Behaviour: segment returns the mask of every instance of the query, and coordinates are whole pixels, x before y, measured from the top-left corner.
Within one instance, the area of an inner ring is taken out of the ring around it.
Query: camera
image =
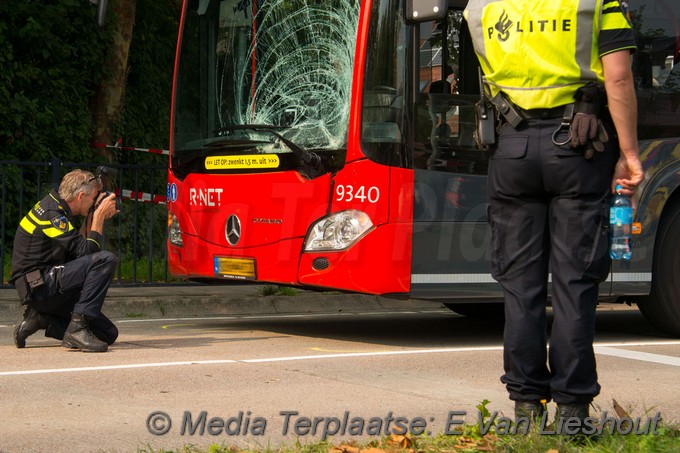
[[[96,203],[93,208],[95,211],[99,206],[104,198],[108,197],[111,193],[110,188],[110,184],[113,179],[117,176],[117,170],[111,167],[103,166],[98,166],[96,169],[95,176],[100,182],[102,186],[102,190],[100,191],[100,195],[103,194]],[[115,199],[115,204],[116,210],[121,211],[121,199],[117,197]]]

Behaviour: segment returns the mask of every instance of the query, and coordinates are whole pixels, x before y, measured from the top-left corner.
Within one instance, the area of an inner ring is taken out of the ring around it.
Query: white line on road
[[[491,351],[501,351],[503,346],[489,346],[487,347],[468,347],[388,351],[310,355],[237,360],[231,359],[149,363],[71,368],[43,369],[8,371],[0,371],[0,376],[9,376],[91,371],[174,366],[226,364],[239,363],[265,363],[291,361],[346,358],[351,357],[370,357],[404,355],[443,353]],[[677,366],[680,366],[680,358],[676,357],[632,351],[616,349],[616,347],[651,346],[665,346],[680,345],[680,341],[652,341],[648,342],[625,342],[596,344],[595,351],[599,354]]]
[[[39,374],[65,373],[70,372],[96,371],[103,370],[130,369],[136,368],[159,367],[181,366],[203,364],[216,364],[235,363],[238,361],[232,360],[205,360],[203,361],[190,361],[170,362],[150,363],[119,365],[84,367],[71,368],[45,369],[0,372],[0,376],[26,375]]]
[[[642,361],[662,364],[676,366],[680,366],[680,357],[676,357],[649,353],[638,351],[634,351],[602,346],[596,346],[595,349],[596,354],[617,357]]]

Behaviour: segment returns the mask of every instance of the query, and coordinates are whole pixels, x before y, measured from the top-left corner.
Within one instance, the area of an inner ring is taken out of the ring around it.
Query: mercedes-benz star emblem
[[[241,235],[241,223],[239,219],[236,215],[233,214],[228,217],[226,224],[225,233],[227,241],[230,245],[235,246],[239,242]]]

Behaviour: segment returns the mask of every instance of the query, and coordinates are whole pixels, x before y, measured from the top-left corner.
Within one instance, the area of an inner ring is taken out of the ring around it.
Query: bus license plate
[[[214,264],[215,274],[223,277],[239,279],[256,279],[255,264],[255,259],[249,258],[243,258],[221,257],[216,256],[214,259]]]

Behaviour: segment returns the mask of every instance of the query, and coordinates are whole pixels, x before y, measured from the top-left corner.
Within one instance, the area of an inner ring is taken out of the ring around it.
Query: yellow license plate
[[[251,258],[243,258],[221,257],[216,256],[214,259],[214,264],[215,274],[223,277],[239,279],[256,279],[256,271],[255,260]]]

